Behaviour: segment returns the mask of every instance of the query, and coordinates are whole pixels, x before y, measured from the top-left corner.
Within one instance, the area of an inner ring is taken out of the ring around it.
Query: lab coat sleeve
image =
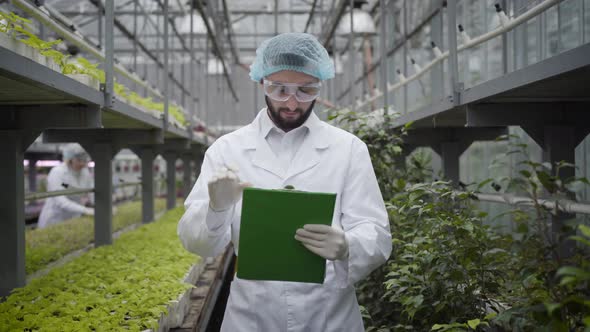
[[[231,221],[234,216],[235,207],[219,212],[213,211],[209,207],[208,182],[213,175],[214,171],[223,165],[223,162],[215,151],[216,145],[214,144],[206,153],[203,161],[200,174],[191,192],[185,202],[185,212],[178,223],[177,233],[184,247],[189,251],[204,257],[214,257],[222,253],[231,240]]]
[[[85,212],[85,207],[82,205],[70,199],[66,196],[57,196],[52,198],[58,208],[75,213],[82,214]],[[67,189],[62,185],[63,181],[64,175],[62,171],[55,168],[54,167],[48,176],[47,181],[47,191],[55,191]]]
[[[350,286],[361,280],[377,267],[386,262],[392,251],[392,241],[388,216],[372,165],[367,147],[361,140],[355,139],[352,144],[351,153],[346,180],[341,197],[341,223],[349,248],[349,254],[348,259],[334,261],[335,277],[341,287]]]

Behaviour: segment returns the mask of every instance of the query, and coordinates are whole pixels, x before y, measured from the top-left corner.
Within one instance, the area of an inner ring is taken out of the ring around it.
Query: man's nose
[[[296,100],[295,95],[291,95],[288,100],[287,99],[285,106],[291,111],[292,111],[296,110],[298,105],[298,101]]]

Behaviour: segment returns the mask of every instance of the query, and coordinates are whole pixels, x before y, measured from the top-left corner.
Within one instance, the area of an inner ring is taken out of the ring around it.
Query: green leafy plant
[[[435,324],[431,329],[431,331],[435,331],[444,332],[442,331],[453,332],[475,331],[479,328],[488,327],[490,326],[488,322],[491,319],[496,316],[496,313],[492,313],[485,316],[483,320],[479,319],[475,319],[469,320],[465,323],[440,324]]]
[[[77,63],[81,68],[79,69],[79,73],[87,75],[97,80],[101,83],[105,83],[105,72],[102,70],[97,68],[99,64],[98,63],[94,64],[92,63],[87,59],[83,57],[78,57],[77,59]]]
[[[57,40],[49,42],[43,40],[38,37],[34,34],[27,31],[23,31],[23,33],[29,38],[22,40],[23,43],[32,47],[37,50],[41,53],[44,51],[47,51],[53,48],[53,46],[57,45],[63,41],[59,40]]]
[[[31,31],[31,26],[30,28],[31,21],[18,15],[13,12],[5,13],[7,12],[0,11],[0,32],[4,33],[11,36],[16,39],[21,34],[26,31]]]
[[[505,285],[506,290],[499,296],[500,300],[509,304],[509,308],[499,313],[490,323],[496,328],[512,331],[563,331],[580,330],[584,325],[584,317],[590,315],[590,310],[580,302],[582,297],[588,299],[587,283],[584,292],[576,293],[566,286],[570,272],[579,271],[568,267],[575,266],[588,266],[588,251],[569,243],[572,249],[571,255],[564,255],[561,249],[573,230],[579,225],[580,221],[573,218],[557,227],[553,226],[552,215],[563,214],[556,209],[548,209],[542,203],[542,199],[548,199],[559,202],[575,200],[576,190],[589,183],[587,179],[573,176],[565,179],[562,175],[563,170],[575,166],[564,162],[551,163],[541,163],[533,161],[528,152],[528,146],[517,136],[512,135],[507,152],[495,161],[491,167],[506,167],[509,157],[521,159],[516,164],[515,176],[486,180],[479,186],[490,185],[497,191],[509,196],[513,195],[527,197],[529,203],[520,205],[508,212],[516,226],[510,242],[511,263],[506,271],[508,275]],[[558,282],[563,276],[562,283]]]
[[[184,249],[176,234],[177,221],[184,211],[181,207],[168,212],[159,220],[124,234],[111,245],[99,247],[64,265],[54,269],[47,275],[34,280],[25,287],[17,289],[0,304],[0,326],[6,331],[52,331],[57,328],[61,331],[119,331],[123,330],[142,331],[149,328],[156,329],[160,315],[165,314],[167,305],[193,286],[185,283],[181,280],[198,258]]]
[[[588,285],[590,281],[590,227],[583,225],[579,225],[579,229],[580,235],[572,236],[571,239],[577,242],[581,249],[577,257],[571,261],[576,265],[562,266],[557,270],[556,275],[560,280],[559,285],[565,294],[559,303],[544,303],[547,310],[547,315],[558,322],[569,323],[570,326],[574,326],[580,330],[583,326],[585,331],[590,331],[590,289]],[[569,312],[570,316],[565,316],[567,322],[563,322],[564,314],[568,314]]]
[[[500,291],[504,265],[508,260],[509,255],[503,248],[504,238],[482,223],[482,219],[485,215],[472,207],[470,194],[456,192],[447,182],[421,183],[432,178],[432,171],[428,165],[431,158],[424,152],[411,155],[406,164],[403,139],[411,129],[411,124],[398,128],[391,117],[386,115],[380,118],[371,115],[354,113],[346,109],[330,113],[329,119],[354,133],[367,144],[390,218],[394,250],[388,262],[374,272],[357,286],[357,293],[367,331],[428,331],[434,326],[446,329],[489,324],[483,318],[478,321],[476,317],[483,317],[499,305],[494,297]],[[435,323],[450,322],[449,326]]]
[[[397,163],[403,154],[403,137],[406,136],[411,124],[397,128],[393,120],[396,115],[385,115],[382,121],[374,119],[371,114],[359,112],[353,112],[347,109],[336,110],[327,110],[328,116],[328,120],[332,121],[337,125],[352,132],[364,142],[365,142],[368,148],[376,175],[379,181],[380,188],[386,202],[398,191],[396,182],[400,177],[403,172],[403,167],[397,167]]]
[[[58,260],[70,252],[83,248],[92,242],[94,238],[94,234],[93,221],[91,217],[84,216],[72,219],[41,229],[28,229],[25,234],[25,245],[26,249],[25,254],[25,265],[26,273],[30,274],[39,270],[45,267],[50,263]],[[141,202],[137,201],[122,204],[117,207],[117,212],[113,218],[113,230],[117,231],[130,225],[141,221]],[[155,211],[163,211],[165,208],[165,199],[155,199]]]
[[[67,56],[63,53],[54,49],[47,49],[47,50],[40,51],[42,55],[48,58],[50,58],[57,64],[62,68],[64,67],[65,63],[69,56]]]
[[[486,215],[474,209],[469,193],[457,192],[446,182],[435,182],[431,184],[417,184],[406,186],[405,191],[397,194],[390,202],[390,218],[392,222],[394,251],[395,255],[388,261],[388,273],[384,282],[385,288],[383,298],[392,304],[392,311],[385,317],[404,326],[411,326],[411,330],[428,330],[437,322],[459,323],[470,320],[474,317],[482,317],[501,305],[495,300],[501,290],[501,284],[506,276],[504,271],[508,262],[508,254],[504,248],[504,238],[483,225],[482,218]]]

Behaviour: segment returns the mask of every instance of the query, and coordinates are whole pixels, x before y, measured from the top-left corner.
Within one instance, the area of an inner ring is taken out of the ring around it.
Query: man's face
[[[70,164],[73,171],[78,172],[80,172],[83,168],[87,167],[88,162],[86,159],[82,158],[77,158],[75,157],[70,160]]]
[[[274,100],[265,95],[269,114],[275,125],[284,131],[287,132],[300,126],[307,120],[314,106],[315,100],[308,102],[299,102],[293,95],[283,102]],[[281,71],[267,76],[265,80],[282,83],[291,83],[304,85],[318,82],[318,79],[309,75],[303,73],[292,71]]]

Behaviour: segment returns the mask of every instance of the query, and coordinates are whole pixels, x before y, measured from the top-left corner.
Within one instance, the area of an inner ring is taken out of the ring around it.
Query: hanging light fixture
[[[354,1],[354,8],[352,9],[353,21],[353,30],[354,34],[361,35],[369,35],[371,36],[376,35],[376,30],[375,23],[372,17],[367,11],[362,9],[362,6],[368,2],[364,0]],[[350,12],[343,14],[343,15],[338,25],[337,30],[337,34],[346,36],[350,34]]]
[[[353,19],[353,30],[355,38],[355,44],[361,42],[363,38],[356,38],[359,37],[372,37],[376,36],[376,29],[374,21],[370,14],[361,7],[368,2],[364,0],[359,0],[354,2],[352,11]],[[349,10],[343,14],[337,27],[335,35],[335,48],[339,51],[345,49],[348,45],[350,33],[350,10]]]

